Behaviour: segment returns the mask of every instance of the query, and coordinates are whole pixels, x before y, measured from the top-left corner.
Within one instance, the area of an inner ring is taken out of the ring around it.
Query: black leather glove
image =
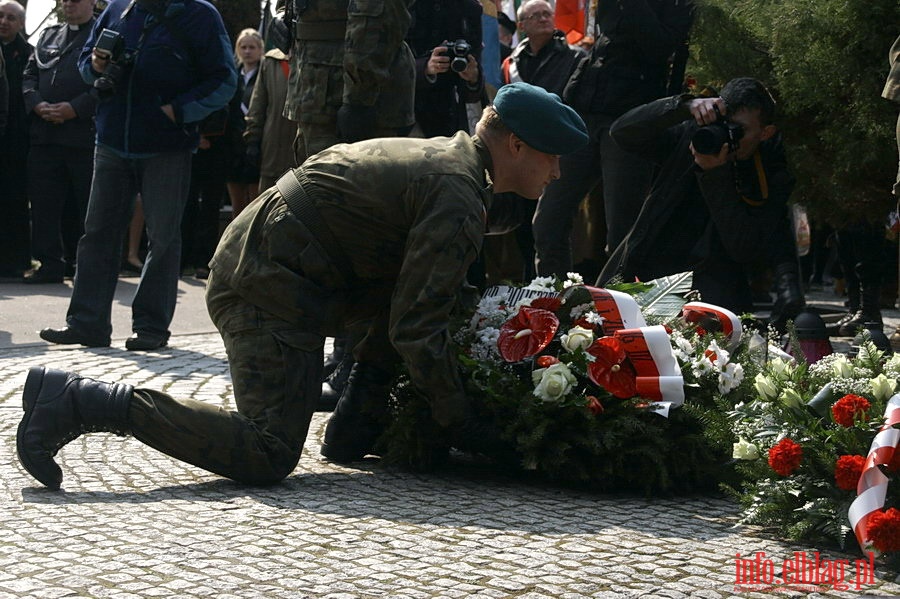
[[[247,143],[245,150],[245,161],[247,165],[255,169],[260,168],[260,145],[257,143]]]
[[[494,459],[501,463],[512,465],[518,465],[521,459],[511,443],[501,438],[500,430],[491,422],[475,417],[469,417],[449,429],[449,439],[452,446],[464,452],[481,454]]]
[[[374,136],[376,113],[374,106],[367,106],[344,104],[339,109],[337,115],[337,131],[340,141],[350,143],[372,138]]]

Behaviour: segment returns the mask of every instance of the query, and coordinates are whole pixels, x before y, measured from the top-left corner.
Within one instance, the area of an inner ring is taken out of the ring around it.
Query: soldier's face
[[[532,148],[520,140],[516,140],[522,145],[516,157],[517,173],[515,183],[516,187],[515,192],[528,199],[538,199],[548,184],[560,176],[559,165],[559,156],[541,152]]]
[[[24,15],[20,13],[21,8],[12,3],[0,3],[0,40],[7,43],[13,40],[16,36],[24,27]]]

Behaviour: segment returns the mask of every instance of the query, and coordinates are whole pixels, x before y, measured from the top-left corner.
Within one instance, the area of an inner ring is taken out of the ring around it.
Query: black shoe
[[[32,476],[44,485],[54,490],[59,489],[63,473],[53,459],[61,447],[86,432],[106,431],[122,435],[129,433],[128,412],[133,390],[130,385],[104,383],[59,370],[49,370],[42,367],[34,367],[29,370],[23,393],[23,408],[25,413],[17,429],[17,452],[21,463]]]
[[[152,335],[145,333],[135,333],[126,339],[125,345],[127,350],[132,351],[147,351],[156,349],[167,346],[169,335],[159,336]]]
[[[32,271],[30,274],[26,274],[23,279],[23,282],[27,284],[61,284],[63,281],[63,275],[53,275],[47,272],[44,268]]]
[[[77,330],[68,326],[59,329],[47,328],[40,331],[39,336],[46,341],[57,344],[78,344],[88,347],[107,347],[111,344],[109,337],[96,337]]]

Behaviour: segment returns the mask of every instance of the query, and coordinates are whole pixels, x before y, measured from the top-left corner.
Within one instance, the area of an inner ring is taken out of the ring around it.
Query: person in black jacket
[[[631,108],[667,95],[671,68],[670,59],[686,41],[693,19],[692,0],[619,0],[599,2],[596,13],[597,35],[590,56],[579,65],[563,92],[563,99],[583,116],[591,133],[591,145],[566,157],[560,169],[581,175],[562,178],[549,186],[537,207],[533,225],[536,248],[537,274],[545,276],[553,274],[563,278],[573,268],[570,237],[578,207],[593,187],[601,186],[606,227],[605,244],[608,252],[615,248],[633,224],[650,185],[652,166],[639,157],[624,151],[615,144],[609,134],[609,127],[614,120]]]
[[[466,103],[480,102],[484,91],[484,78],[481,66],[482,27],[481,22],[482,8],[476,0],[418,0],[411,9],[412,23],[406,39],[416,59],[415,119],[424,137],[451,136],[460,130],[469,132]],[[445,45],[463,39],[470,46],[466,56],[457,58],[466,60],[465,68],[458,70],[452,66],[454,55]]]
[[[781,137],[774,123],[775,102],[763,84],[752,78],[738,78],[727,83],[717,98],[669,97],[632,109],[613,123],[609,134],[625,150],[642,155],[657,165],[658,173],[650,193],[631,231],[613,253],[597,281],[602,285],[618,274],[626,280],[646,280],[692,270],[694,288],[700,291],[703,300],[740,313],[752,309],[752,299],[745,268],[752,263],[784,264],[796,261],[796,251],[786,205],[795,180],[789,173]],[[702,153],[696,137],[699,128],[726,121],[741,128],[740,140],[715,145],[713,153]]]
[[[25,22],[25,10],[22,5],[14,0],[0,0],[0,47],[5,65],[8,88],[8,112],[5,128],[0,132],[0,212],[3,216],[0,220],[0,277],[9,277],[19,279],[30,266],[28,211],[25,176],[28,150],[28,120],[22,94],[22,80],[24,68],[32,52],[32,47],[22,34]]]
[[[84,82],[78,69],[77,62],[94,20],[94,0],[66,1],[62,6],[65,22],[48,27],[42,33],[24,72],[23,91],[26,111],[31,114],[30,136],[32,159],[28,163],[28,191],[31,208],[32,241],[31,255],[41,263],[40,268],[25,276],[25,283],[61,283],[67,267],[74,271],[76,243],[81,234],[91,186],[95,132],[93,122],[97,99],[91,85]],[[65,211],[67,201],[74,202],[75,210]],[[64,238],[67,243],[65,255],[63,245]]]

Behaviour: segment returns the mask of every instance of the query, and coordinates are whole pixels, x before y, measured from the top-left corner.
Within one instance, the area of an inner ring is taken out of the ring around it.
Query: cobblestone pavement
[[[735,526],[737,508],[725,499],[700,497],[656,499],[604,496],[520,482],[476,464],[461,462],[438,474],[419,475],[389,470],[372,461],[351,469],[325,462],[317,450],[327,414],[316,414],[304,454],[294,475],[278,486],[263,488],[241,486],[166,457],[129,438],[97,433],[72,442],[58,456],[64,471],[63,492],[44,490],[23,471],[15,455],[14,436],[21,413],[21,393],[28,367],[41,364],[79,371],[88,376],[165,389],[173,394],[231,407],[230,384],[222,344],[216,334],[176,336],[167,350],[146,354],[107,349],[17,348],[0,352],[0,489],[2,541],[0,545],[0,597],[316,597],[339,599],[357,597],[721,597],[772,596],[735,590],[735,555],[751,556],[762,550],[776,563],[810,547],[787,545]],[[823,588],[824,596],[895,595],[900,591],[892,576],[878,570],[873,584],[841,592]],[[857,558],[829,552],[827,558]],[[796,589],[778,596],[807,594]]]

